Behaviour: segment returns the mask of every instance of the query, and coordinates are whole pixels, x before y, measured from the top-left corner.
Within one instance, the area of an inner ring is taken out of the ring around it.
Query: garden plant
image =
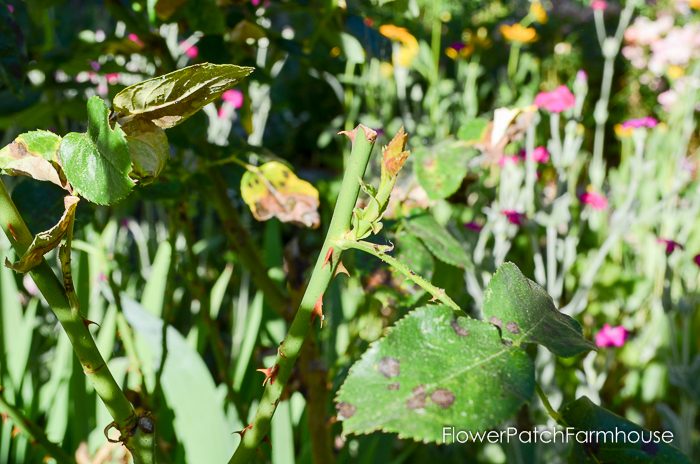
[[[531,0],[316,0],[142,0],[0,0],[0,363],[0,463],[429,463],[691,463],[700,460],[700,234],[700,136],[700,2],[693,0]]]

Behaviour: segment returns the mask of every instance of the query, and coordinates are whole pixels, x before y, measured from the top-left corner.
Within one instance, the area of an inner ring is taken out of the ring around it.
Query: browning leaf
[[[19,135],[15,140],[0,151],[0,169],[9,175],[21,175],[30,177],[36,180],[51,182],[63,188],[68,189],[68,185],[59,163],[57,154],[60,143],[61,137],[48,131],[36,130]]]
[[[309,183],[300,179],[285,165],[276,161],[272,161],[252,170],[246,172],[241,179],[241,196],[257,220],[263,221],[276,217],[283,222],[288,222],[312,228],[318,227],[320,223],[320,217],[318,212],[319,202],[318,191]]]
[[[75,196],[68,195],[64,199],[64,212],[58,223],[53,227],[46,231],[38,233],[34,238],[30,246],[18,262],[12,264],[6,258],[5,265],[19,273],[26,273],[41,263],[44,255],[58,246],[68,230],[74,218],[79,198]]]

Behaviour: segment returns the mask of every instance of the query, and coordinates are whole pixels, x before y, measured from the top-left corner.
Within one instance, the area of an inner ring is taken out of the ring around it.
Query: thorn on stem
[[[253,426],[252,422],[251,424],[246,425],[242,430],[233,432],[239,434],[241,438],[242,441],[245,435],[245,434],[248,430],[252,430]]]
[[[340,274],[344,274],[348,276],[349,277],[350,275],[347,269],[344,265],[342,261],[340,261],[336,269],[334,276],[336,276]]]
[[[329,248],[324,259],[323,266],[330,264],[332,265],[332,258],[334,250],[333,247],[329,247]]]
[[[265,379],[263,381],[262,385],[265,386],[268,381],[273,385],[279,370],[279,366],[280,365],[276,364],[269,368],[260,368],[255,371],[260,372],[265,375]]]
[[[320,326],[322,329],[324,320],[323,307],[323,295],[320,295],[317,301],[314,306],[311,316],[311,322],[313,323],[317,316],[320,320]]]
[[[87,328],[92,324],[96,325],[97,327],[101,327],[100,324],[86,318],[82,317],[82,321],[84,326]]]
[[[7,228],[15,242],[19,241],[15,230],[12,224],[10,223],[8,223]]]

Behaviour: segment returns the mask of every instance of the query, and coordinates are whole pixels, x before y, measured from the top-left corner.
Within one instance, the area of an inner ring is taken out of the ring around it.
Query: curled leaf
[[[65,210],[59,221],[55,226],[48,230],[37,234],[27,250],[17,263],[12,263],[6,260],[5,265],[19,273],[26,273],[41,263],[44,255],[58,246],[68,231],[74,219],[79,198],[71,195],[64,197],[64,204]]]
[[[389,143],[388,145],[383,148],[383,171],[385,171],[387,175],[395,177],[404,164],[410,152],[405,151],[408,135],[402,126]]]
[[[220,97],[224,91],[234,86],[254,70],[250,67],[243,67],[229,64],[219,65],[208,63],[202,63],[180,69],[170,73],[147,80],[125,88],[114,97],[113,106],[118,115],[130,119],[134,117],[145,119],[164,129],[172,127],[184,121],[209,103]]]
[[[37,130],[19,135],[13,142],[0,150],[0,170],[10,175],[20,175],[27,176],[40,181],[49,181],[63,188],[67,188],[67,182],[58,161],[58,149],[61,141],[61,137],[49,131]]]
[[[126,123],[122,128],[125,133],[132,164],[131,178],[139,181],[142,185],[150,182],[158,176],[163,169],[169,156],[169,146],[167,137],[164,130],[147,120],[137,118]]]
[[[318,212],[319,202],[318,192],[310,183],[298,178],[288,167],[278,161],[273,161],[247,171],[241,179],[241,194],[244,201],[249,207],[254,217],[261,222],[276,217],[283,222],[288,222],[313,228],[319,227],[320,217]]]

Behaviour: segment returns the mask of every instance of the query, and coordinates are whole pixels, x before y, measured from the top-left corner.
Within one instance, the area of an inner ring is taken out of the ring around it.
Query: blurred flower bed
[[[700,109],[700,3],[696,0],[561,1],[385,0],[354,1],[194,0],[122,1],[31,0],[0,3],[0,133],[4,147],[20,133],[39,127],[62,133],[81,128],[87,98],[96,94],[109,99],[124,87],[154,75],[199,62],[233,63],[257,68],[249,78],[170,133],[171,156],[160,178],[113,208],[80,205],[78,212],[79,294],[93,321],[102,321],[95,336],[137,401],[168,404],[163,416],[184,414],[166,398],[148,395],[141,387],[152,382],[159,366],[133,366],[117,336],[124,318],[115,309],[114,295],[122,291],[176,328],[211,374],[210,385],[190,387],[217,396],[221,414],[204,423],[225,426],[224,435],[241,429],[261,391],[255,368],[274,353],[284,334],[284,322],[267,309],[226,241],[208,193],[208,170],[215,166],[226,180],[230,198],[253,234],[271,276],[297,293],[302,289],[323,235],[303,225],[326,227],[349,147],[337,134],[361,123],[378,131],[382,146],[402,125],[410,135],[408,168],[401,173],[382,234],[387,242],[397,242],[395,253],[450,294],[460,306],[478,312],[490,277],[498,266],[509,260],[547,290],[560,310],[578,320],[599,349],[580,358],[556,360],[544,349],[535,354],[538,377],[554,406],[582,395],[643,426],[674,431],[675,445],[694,462],[700,459],[698,405],[700,401],[700,207],[698,113]],[[104,444],[105,415],[31,281],[1,269],[0,380],[4,394],[46,428],[48,437],[79,456],[81,464],[119,459],[119,451]],[[343,288],[334,284],[324,329],[317,340],[322,354],[318,362],[332,398],[354,360],[408,309],[428,300],[430,295],[360,255],[346,264],[351,275]],[[418,444],[388,435],[342,436],[338,425],[330,426],[337,462],[517,462],[556,462],[562,451],[557,446],[513,444],[439,447]],[[280,160],[318,190],[319,218],[263,221],[246,207],[238,187],[245,172],[240,160],[253,166]],[[272,462],[311,462],[309,411],[297,380],[272,430]],[[424,210],[463,247],[471,262],[454,264],[435,258],[429,243],[406,226],[407,219]],[[56,218],[44,210],[62,199],[52,188],[12,179],[13,199],[28,216],[34,233]],[[41,453],[4,422],[0,426],[0,462],[41,462]],[[187,435],[195,425],[179,425],[162,431],[160,447],[178,463],[196,446]],[[546,423],[546,415],[535,405],[514,424]],[[212,333],[220,334],[223,352],[208,345]],[[323,420],[333,422],[330,398]],[[369,169],[378,178],[379,162]]]

